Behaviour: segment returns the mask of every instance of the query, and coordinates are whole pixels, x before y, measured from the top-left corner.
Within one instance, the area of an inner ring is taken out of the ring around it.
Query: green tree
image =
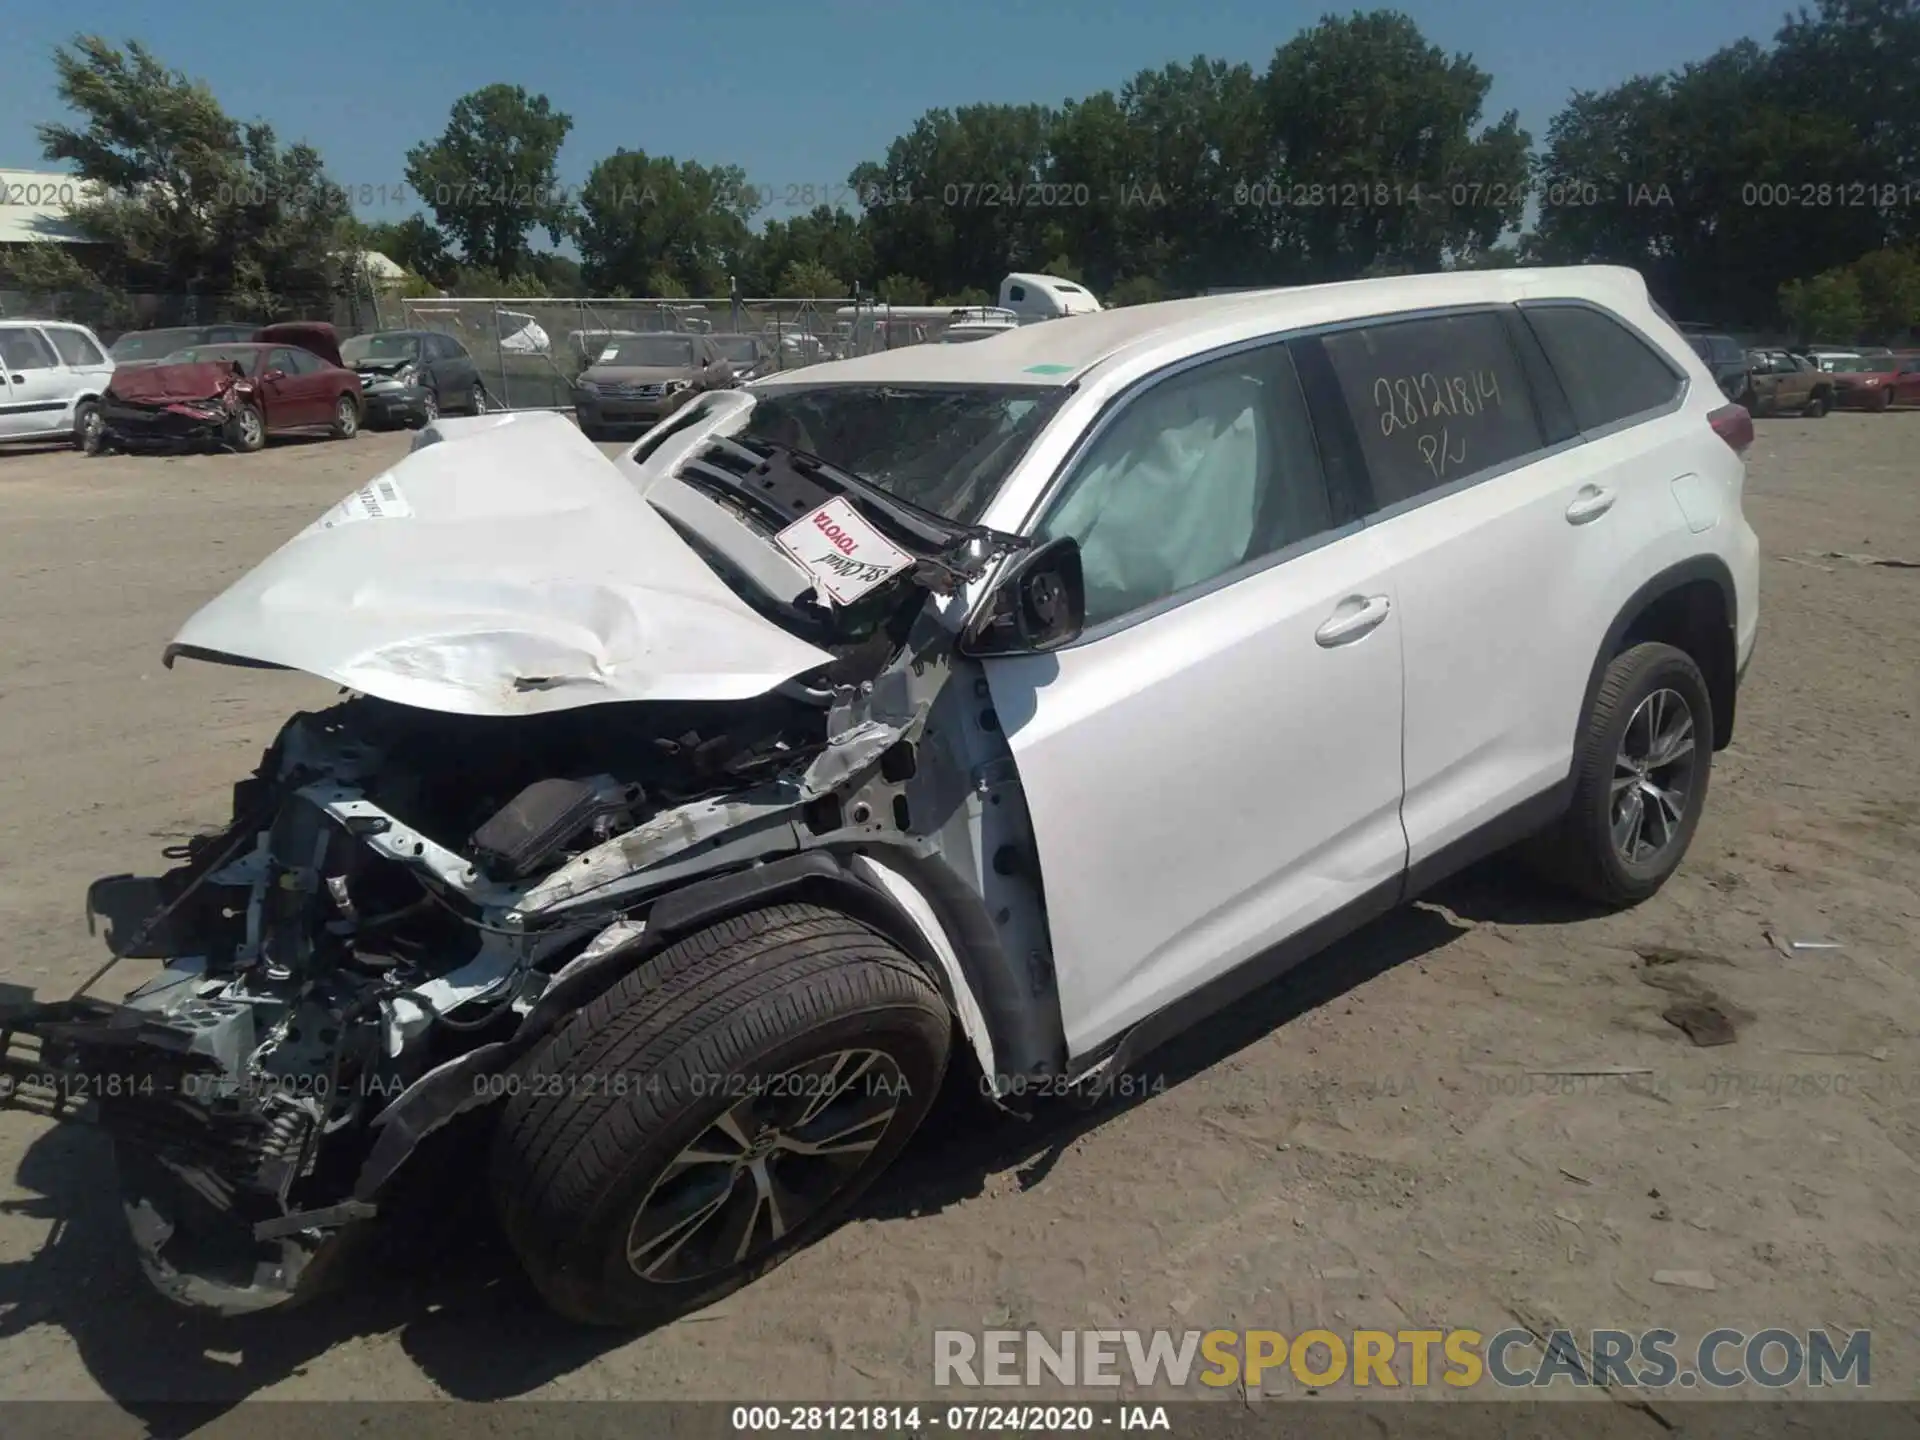
[[[582,191],[577,235],[582,259],[583,284],[595,293],[622,286],[649,294],[721,295],[751,240],[749,224],[756,201],[739,167],[704,165],[622,148],[594,166]],[[675,290],[662,289],[661,280],[669,280]]]
[[[440,138],[414,146],[406,155],[406,180],[433,213],[440,228],[458,244],[465,264],[508,277],[530,268],[530,231],[543,226],[556,246],[572,231],[574,209],[558,178],[556,157],[573,125],[571,117],[554,109],[545,95],[530,95],[521,87],[495,83],[465,95],[453,104],[448,123]]]
[[[1041,230],[1048,205],[1029,202],[1051,198],[1036,188],[1046,178],[1047,136],[1053,113],[1044,106],[976,105],[929,111],[890,145],[884,159],[856,166],[849,179],[861,194],[875,197],[864,213],[874,264],[870,273],[915,275],[937,292],[994,283],[1010,269],[1034,269],[1044,253]]]
[[[781,277],[779,293],[782,297],[807,299],[840,298],[847,294],[848,284],[817,261],[796,261],[789,265]]]
[[[1157,302],[1168,298],[1164,288],[1156,277],[1143,275],[1130,277],[1119,282],[1110,288],[1106,301],[1108,306],[1114,308]]]
[[[440,281],[452,277],[454,262],[447,248],[445,235],[422,214],[417,213],[400,222],[378,222],[364,225],[361,230],[362,247],[379,252],[414,274],[432,281]]]
[[[37,290],[87,289],[117,318],[132,318],[130,295],[145,292],[187,298],[203,313],[223,309],[239,317],[268,319],[327,310],[343,279],[342,256],[352,246],[346,195],[328,179],[318,152],[306,144],[281,145],[270,126],[230,119],[206,85],[166,66],[137,41],[120,51],[98,36],[82,36],[54,52],[57,92],[81,124],[43,123],[37,130],[46,159],[69,163],[91,192],[72,209],[73,221],[94,244],[84,247],[33,246],[14,266],[21,279]]]
[[[912,276],[897,273],[888,276],[882,280],[877,288],[878,300],[891,305],[912,306],[925,306],[929,300],[929,290],[924,281]]]
[[[1920,256],[1913,251],[1889,248],[1868,253],[1849,268],[1857,285],[1862,303],[1862,332],[1870,338],[1899,346],[1907,343],[1914,328],[1920,325]]]
[[[1286,185],[1281,205],[1268,190],[1269,242],[1282,274],[1259,277],[1325,281],[1375,268],[1433,270],[1491,248],[1521,220],[1527,199],[1529,137],[1512,111],[1483,127],[1481,118],[1493,78],[1463,53],[1450,56],[1426,40],[1414,21],[1394,11],[1328,17],[1278,50],[1263,80],[1269,148],[1268,172]]]
[[[1790,281],[1780,289],[1779,307],[1801,345],[1828,342],[1850,343],[1861,333],[1865,312],[1859,284],[1853,274],[1844,270],[1831,270],[1804,281]]]
[[[868,234],[860,220],[844,211],[823,205],[789,219],[769,219],[737,270],[744,294],[783,293],[784,278],[795,265],[816,266],[843,279],[843,289],[833,293],[848,294],[854,281],[870,280],[874,270],[873,253]]]

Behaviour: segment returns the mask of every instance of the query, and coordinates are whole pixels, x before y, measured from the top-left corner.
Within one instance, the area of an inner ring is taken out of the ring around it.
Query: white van
[[[1011,273],[1002,280],[997,307],[1013,312],[1022,323],[1102,310],[1100,302],[1082,286],[1058,277],[1041,274]]]
[[[98,338],[88,327],[67,322],[35,320],[0,320],[0,441],[39,440],[71,437],[84,446],[88,430],[97,433],[101,424],[99,401],[115,368]]]

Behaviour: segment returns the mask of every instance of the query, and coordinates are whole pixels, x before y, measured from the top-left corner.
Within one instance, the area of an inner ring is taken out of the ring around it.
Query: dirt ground
[[[709,1312],[640,1338],[578,1331],[545,1316],[494,1242],[311,1309],[231,1326],[199,1322],[149,1295],[131,1259],[98,1137],[0,1112],[0,1397],[108,1397],[134,1412],[156,1400],[495,1398],[925,1398],[935,1327],[1072,1327],[1547,1326],[1872,1328],[1877,1395],[1920,1396],[1920,723],[1920,571],[1828,555],[1920,561],[1920,413],[1761,421],[1746,495],[1764,549],[1762,634],[1732,749],[1717,758],[1705,823],[1677,880],[1636,912],[1591,919],[1548,899],[1494,864],[1355,937],[1158,1058],[1165,1093],[1091,1114],[1064,1110],[1028,1123],[950,1107],[839,1233]],[[0,981],[64,995],[105,955],[81,919],[87,881],[155,864],[160,845],[226,816],[227,792],[290,710],[332,693],[309,679],[159,660],[171,631],[198,605],[405,447],[404,437],[367,435],[351,443],[289,443],[257,457],[89,460],[58,450],[0,455]],[[1733,1044],[1700,1049],[1661,1015],[1678,996],[1706,991],[1739,1021]],[[1662,1271],[1708,1272],[1712,1291],[1655,1283]],[[1767,934],[1840,946],[1779,952]],[[1658,1434],[1653,1419],[1622,1407],[1604,1412]]]

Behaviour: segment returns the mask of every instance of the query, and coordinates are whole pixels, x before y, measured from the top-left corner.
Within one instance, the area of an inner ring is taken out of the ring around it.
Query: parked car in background
[[[317,322],[294,322],[260,328],[246,341],[186,346],[156,363],[116,369],[102,404],[103,427],[97,449],[188,449],[220,444],[243,453],[262,449],[270,435],[323,429],[335,438],[352,438],[359,430],[363,405],[360,376],[343,365],[335,327]]]
[[[172,327],[124,332],[115,339],[108,352],[116,366],[156,364],[181,349],[196,345],[216,343],[246,343],[261,327],[257,324],[236,322],[190,326]]]
[[[1748,352],[1747,386],[1739,401],[1756,415],[1800,414],[1817,419],[1832,407],[1834,388],[1832,377],[1819,369],[1811,359],[1784,350],[1759,349]]]
[[[72,438],[83,447],[96,440],[100,426],[100,400],[115,368],[98,338],[88,327],[63,321],[0,320],[0,441]]]
[[[360,377],[364,400],[364,422],[371,427],[429,424],[442,413],[481,414],[489,408],[487,390],[469,351],[453,336],[426,330],[388,330],[350,337],[340,344],[341,362]]]
[[[595,362],[575,381],[574,404],[580,429],[591,438],[603,438],[617,429],[650,428],[702,392],[735,384],[734,369],[709,334],[642,333],[608,343]]]
[[[770,368],[770,356],[760,340],[753,335],[736,333],[715,333],[709,337],[715,348],[730,366],[735,383],[743,383],[758,376]]]
[[[1832,375],[1835,391],[1835,404],[1844,408],[1883,412],[1897,405],[1920,403],[1920,355],[1896,355],[1890,352],[1883,356],[1862,355],[1836,362]]]
[[[1841,361],[1861,358],[1858,351],[1844,348],[1815,346],[1808,348],[1804,353],[1817,368],[1830,374]]]
[[[1694,351],[1706,364],[1722,392],[1730,399],[1736,399],[1746,390],[1746,348],[1732,336],[1695,325],[1679,325],[1678,328]]]

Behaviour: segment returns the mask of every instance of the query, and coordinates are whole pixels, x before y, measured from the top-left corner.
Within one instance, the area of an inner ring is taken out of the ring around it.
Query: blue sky
[[[791,185],[840,190],[855,163],[875,158],[926,109],[975,102],[1055,102],[1119,84],[1137,71],[1203,53],[1264,67],[1276,47],[1331,7],[1264,0],[946,0],[706,0],[702,3],[428,0],[333,7],[206,0],[79,0],[79,4],[16,6],[5,24],[5,85],[0,87],[0,168],[41,168],[35,123],[65,115],[54,93],[51,48],[81,31],[148,42],[164,62],[208,81],[231,115],[269,120],[283,139],[315,143],[336,180],[366,194],[365,219],[400,219],[417,206],[402,192],[404,150],[443,129],[450,104],[464,92],[500,80],[545,93],[576,122],[561,158],[563,182],[577,185],[597,159],[621,146],[745,168],[750,182],[783,197]],[[1406,0],[1428,37],[1448,50],[1467,50],[1496,78],[1488,114],[1516,108],[1537,140],[1571,92],[1675,66],[1743,36],[1770,37],[1782,10],[1722,0],[1609,0],[1603,4],[1516,4],[1509,0]]]

